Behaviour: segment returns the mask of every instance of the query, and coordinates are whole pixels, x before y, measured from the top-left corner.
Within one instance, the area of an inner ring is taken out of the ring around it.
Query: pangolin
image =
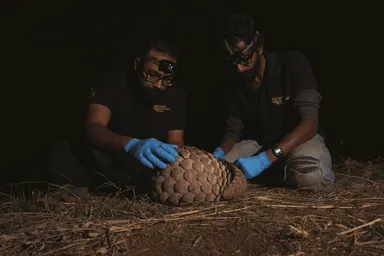
[[[210,153],[206,151],[193,146],[185,146],[177,149],[179,155],[172,164],[167,164],[167,168],[156,170],[153,180],[151,195],[152,200],[161,203],[174,205],[189,204],[196,202],[216,202],[238,198],[243,196],[247,187],[247,183],[245,177],[240,169],[233,164],[217,158]]]

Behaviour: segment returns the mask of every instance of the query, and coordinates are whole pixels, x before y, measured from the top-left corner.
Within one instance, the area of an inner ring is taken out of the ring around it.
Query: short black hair
[[[154,36],[146,39],[144,44],[142,48],[141,54],[144,56],[148,54],[152,49],[165,53],[169,54],[172,58],[178,59],[180,55],[180,50],[177,41],[173,38],[175,37],[168,35],[164,34],[159,36]]]
[[[225,37],[227,41],[233,43],[239,41],[243,41],[249,43],[253,38],[255,34],[256,30],[259,30],[259,25],[256,19],[250,14],[246,12],[236,12],[231,14],[227,20],[227,25],[224,37]]]

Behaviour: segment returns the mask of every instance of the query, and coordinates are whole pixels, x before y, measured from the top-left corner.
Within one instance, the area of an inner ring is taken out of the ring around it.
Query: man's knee
[[[285,180],[287,185],[293,188],[307,188],[312,189],[318,191],[325,190],[329,188],[333,185],[334,181],[334,174],[332,168],[321,163],[319,159],[307,156],[298,156],[297,158],[292,160],[286,164],[285,169],[286,178]]]
[[[225,157],[225,160],[229,162],[234,162],[238,159],[244,157],[249,157],[253,155],[259,151],[261,147],[256,141],[250,140],[243,140],[237,143],[236,143],[234,147],[229,151]]]
[[[98,177],[104,180],[107,179],[114,182],[122,178],[118,176],[120,176],[125,170],[124,166],[120,166],[115,159],[119,159],[118,154],[111,154],[100,150],[93,147],[92,146],[90,150],[91,154],[91,160],[89,166],[92,170],[92,175],[94,179],[96,175],[101,177]]]
[[[49,155],[47,157],[47,167],[50,174],[54,178],[56,182],[60,184],[69,183],[73,184],[77,186],[87,186],[89,181],[87,175],[86,171],[82,164],[80,159],[73,153],[73,149],[71,143],[64,141],[57,141],[50,149]]]
[[[330,153],[326,146],[322,137],[315,137],[310,141],[309,141],[293,152],[291,156],[287,161],[285,165],[286,182],[288,186],[295,188],[302,188],[304,187],[318,191],[330,189],[334,182],[334,173],[332,169],[332,161]]]
[[[92,148],[92,152],[94,160],[94,171],[96,171],[93,176],[101,176],[105,180],[106,178],[114,183],[119,184],[126,184],[137,178],[138,175],[144,176],[149,174],[153,174],[153,171],[125,153],[115,153],[111,154]],[[149,180],[152,178],[150,176]]]
[[[92,147],[90,148],[91,164],[93,168],[95,168],[99,169],[106,170],[110,169],[112,165],[111,162],[111,156],[108,154]]]

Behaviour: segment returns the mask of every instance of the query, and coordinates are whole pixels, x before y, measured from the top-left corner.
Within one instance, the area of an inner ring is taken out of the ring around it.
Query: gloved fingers
[[[221,147],[217,147],[214,151],[214,155],[218,157],[216,158],[220,158],[224,159],[225,158],[225,154],[222,148]]]
[[[139,159],[140,162],[144,165],[150,168],[150,169],[154,169],[154,168],[153,164],[149,161],[147,159],[145,156],[141,156]]]
[[[218,152],[214,152],[213,154],[216,158],[220,159],[224,159],[224,157],[222,156],[223,155]]]
[[[177,145],[167,144],[163,143],[165,144],[161,144],[155,149],[161,149],[168,153],[169,154],[174,157],[177,157],[179,155],[177,151],[174,149],[179,147]],[[175,161],[173,160],[171,161],[169,162],[171,162]]]
[[[165,160],[171,163],[175,161],[175,156],[171,154],[167,151],[165,150],[161,147],[158,147],[151,150],[155,155],[163,160]],[[178,155],[176,151],[175,151],[177,155],[176,156]]]
[[[176,149],[174,148],[178,148],[178,145],[174,144],[162,143],[165,147],[166,146]]]
[[[153,166],[157,167],[158,168],[162,169],[166,167],[166,164],[159,159],[153,154],[152,154],[151,150],[146,150],[143,154],[145,158],[153,164]]]

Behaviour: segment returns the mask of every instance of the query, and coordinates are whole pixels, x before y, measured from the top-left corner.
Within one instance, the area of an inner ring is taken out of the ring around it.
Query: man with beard
[[[228,59],[241,76],[244,86],[240,88],[230,105],[226,122],[226,132],[220,146],[216,148],[213,154],[217,157],[234,163],[242,169],[247,179],[263,180],[267,185],[286,186],[293,188],[306,188],[318,191],[329,189],[334,181],[331,156],[325,144],[324,135],[318,120],[318,109],[322,98],[317,89],[317,84],[310,64],[306,56],[301,51],[265,52],[263,45],[263,36],[252,16],[244,13],[235,13],[229,20],[223,44]]]
[[[80,173],[79,168],[72,168],[78,172],[66,174],[77,181],[75,185],[82,186],[86,185],[93,189],[106,182],[111,181],[116,185],[124,186],[141,178],[150,181],[154,168],[165,168],[167,163],[172,163],[178,154],[175,149],[184,145],[184,127],[186,122],[185,107],[185,92],[175,80],[176,71],[178,67],[177,60],[179,54],[173,40],[168,39],[156,39],[149,41],[134,62],[131,70],[124,70],[112,72],[98,79],[90,91],[86,121],[86,142],[78,161],[86,171],[88,181],[80,180]],[[61,176],[61,172],[68,171],[54,163],[56,168],[52,168],[55,177]],[[65,149],[57,149],[60,153]]]
[[[103,158],[111,164],[104,165],[105,169],[121,169],[123,176],[133,166],[139,166],[151,169],[158,168],[165,168],[167,163],[172,163],[177,155],[175,148],[184,144],[183,138],[185,122],[185,97],[183,89],[174,82],[177,66],[178,52],[176,47],[169,41],[161,39],[156,39],[149,43],[143,53],[134,62],[134,75],[130,77],[126,72],[116,72],[98,81],[98,85],[94,87],[90,99],[87,120],[87,133],[96,156],[104,163]],[[104,170],[105,174],[109,174],[109,170]]]

